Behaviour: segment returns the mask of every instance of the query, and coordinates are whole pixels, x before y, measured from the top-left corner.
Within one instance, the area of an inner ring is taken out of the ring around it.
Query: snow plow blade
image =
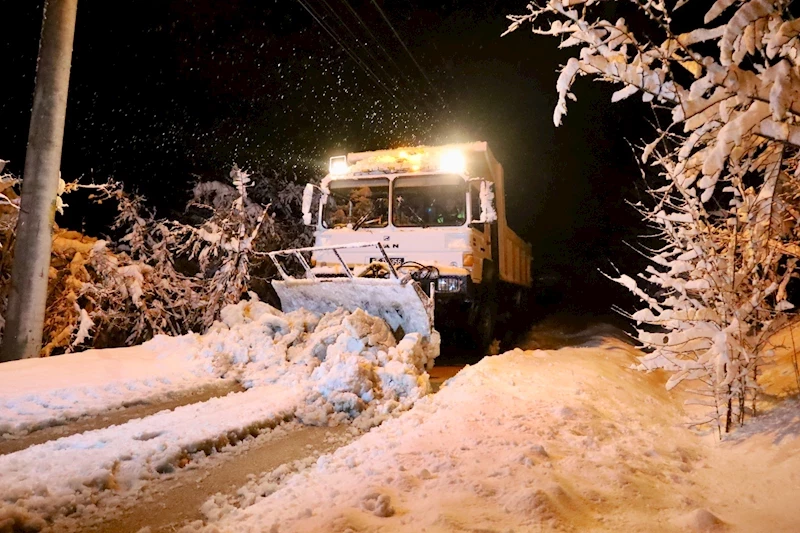
[[[380,243],[371,243],[358,243],[340,246],[314,247],[268,252],[282,279],[272,282],[284,312],[289,312],[303,308],[316,313],[327,313],[342,308],[350,312],[361,309],[371,315],[384,319],[397,336],[411,333],[419,333],[429,338],[433,330],[433,299],[428,296],[414,280],[400,279]],[[375,278],[355,277],[340,256],[338,248],[376,247],[385,259],[385,263],[389,278]],[[303,254],[332,250],[341,263],[344,276],[319,278],[315,276]],[[306,278],[296,278],[286,273],[280,258],[293,255],[306,271]]]
[[[332,312],[340,307],[352,312],[359,308],[371,315],[384,319],[395,333],[408,333],[417,332],[427,337],[431,334],[432,323],[426,300],[430,300],[415,282],[402,283],[398,280],[390,279],[346,278],[335,278],[323,280],[302,279],[274,281],[273,285],[281,301],[283,312],[291,311],[303,308],[318,313]]]

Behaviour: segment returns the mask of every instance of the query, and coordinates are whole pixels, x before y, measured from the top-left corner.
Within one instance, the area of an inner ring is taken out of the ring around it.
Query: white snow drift
[[[134,347],[100,350],[91,350],[54,357],[6,362],[0,365],[0,382],[4,383],[0,391],[0,434],[18,434],[48,426],[60,424],[83,416],[96,414],[116,408],[143,402],[160,400],[168,395],[195,389],[218,381],[217,376],[208,373],[203,367],[203,361],[193,357],[188,345],[183,344],[187,339],[173,339],[171,352],[166,354],[150,349],[152,343]]]
[[[800,442],[797,438],[797,402],[787,403],[736,437],[721,443],[712,435],[702,437],[686,428],[682,393],[664,391],[664,373],[647,374],[628,368],[642,354],[617,341],[608,340],[556,351],[512,351],[464,369],[435,395],[421,400],[413,408],[297,474],[287,476],[284,468],[245,485],[232,498],[219,495],[203,506],[208,522],[188,525],[184,531],[225,532],[389,531],[393,532],[514,531],[765,531],[800,531],[800,515],[796,505],[800,492]]]
[[[121,425],[75,435],[31,447],[0,458],[0,484],[4,488],[0,504],[0,524],[34,524],[95,505],[112,489],[117,493],[136,490],[146,480],[187,462],[193,453],[210,451],[293,417],[311,424],[334,424],[346,418],[356,418],[355,424],[366,427],[382,421],[395,411],[407,409],[431,390],[425,369],[438,354],[438,335],[431,341],[418,334],[409,334],[398,343],[384,321],[358,311],[351,313],[341,310],[320,317],[302,310],[284,314],[266,304],[252,300],[225,308],[220,321],[206,335],[188,335],[178,338],[159,337],[141,349],[91,352],[55,358],[66,362],[55,366],[48,359],[25,361],[24,372],[33,372],[38,364],[39,385],[13,385],[3,400],[4,428],[27,429],[68,416],[72,417],[119,405],[125,397],[120,390],[157,390],[150,383],[205,383],[210,379],[233,378],[242,382],[249,390],[137,419]],[[111,361],[131,371],[127,378],[119,375],[110,389],[102,383],[113,367]],[[87,372],[83,380],[77,374],[65,379],[50,375],[54,372]],[[0,368],[11,379],[20,367]],[[84,410],[82,398],[92,398]]]

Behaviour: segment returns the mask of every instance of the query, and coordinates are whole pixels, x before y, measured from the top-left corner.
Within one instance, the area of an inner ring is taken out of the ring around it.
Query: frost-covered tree
[[[185,214],[179,220],[155,217],[142,197],[126,193],[118,182],[97,185],[61,184],[62,195],[88,189],[96,202],[116,202],[118,212],[115,229],[123,236],[117,240],[101,240],[55,226],[48,281],[47,302],[41,355],[45,356],[90,347],[107,347],[139,343],[157,334],[179,335],[191,331],[203,331],[214,322],[225,305],[237,302],[247,291],[263,289],[254,285],[254,277],[270,278],[273,265],[261,254],[278,248],[304,246],[310,242],[310,232],[300,223],[303,185],[292,175],[262,171],[253,176],[234,167],[229,180],[200,182],[194,188]],[[0,318],[5,316],[19,202],[14,186],[19,182],[0,168]],[[57,206],[65,206],[59,195]]]
[[[509,32],[527,24],[538,34],[561,38],[560,47],[578,49],[561,71],[557,84],[558,101],[553,123],[561,125],[576,77],[587,76],[619,85],[612,102],[639,95],[653,104],[656,117],[667,118],[642,150],[641,161],[654,167],[659,177],[650,191],[654,202],[636,206],[653,229],[656,244],[643,249],[653,263],[635,279],[624,274],[614,278],[639,296],[645,307],[631,315],[638,325],[638,338],[651,352],[641,361],[644,368],[665,367],[675,372],[667,384],[670,388],[687,379],[706,384],[696,389],[714,409],[709,419],[728,432],[734,423],[742,423],[757,394],[759,366],[764,362],[768,339],[785,321],[792,304],[787,300],[787,287],[800,255],[800,170],[798,166],[800,99],[799,43],[800,21],[790,14],[791,0],[717,0],[703,13],[697,0],[634,0],[628,5],[645,22],[632,28],[621,18],[612,22],[603,18],[605,0],[553,0],[529,4],[527,14],[511,15]]]
[[[141,198],[118,194],[120,208],[117,226],[127,228],[128,233],[122,240],[129,255],[159,271],[158,277],[173,282],[182,278],[191,279],[193,286],[180,300],[185,303],[188,315],[200,309],[199,323],[192,322],[191,329],[202,329],[211,325],[225,305],[236,303],[252,286],[252,275],[270,277],[271,264],[261,254],[278,248],[303,246],[309,242],[310,234],[304,226],[298,224],[303,186],[294,179],[275,173],[253,175],[236,167],[230,172],[230,181],[200,181],[194,188],[187,210],[194,213],[195,222],[156,218],[144,210]],[[180,274],[174,265],[180,261],[183,265]],[[190,298],[196,298],[200,301],[188,305]]]

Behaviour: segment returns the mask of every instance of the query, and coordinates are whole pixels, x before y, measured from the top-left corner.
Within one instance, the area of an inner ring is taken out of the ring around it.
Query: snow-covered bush
[[[4,327],[8,292],[10,288],[11,256],[8,252],[13,243],[14,229],[16,225],[18,206],[18,197],[13,188],[19,181],[10,174],[4,172],[7,161],[0,159],[0,332]]]
[[[634,1],[626,5],[645,17],[638,28],[630,28],[624,19],[603,20],[604,0],[551,0],[545,3],[531,3],[525,15],[511,15],[509,32],[529,23],[535,33],[561,37],[561,47],[579,47],[579,52],[563,67],[556,86],[559,99],[554,114],[555,125],[561,125],[576,76],[589,76],[619,85],[612,103],[641,93],[643,101],[653,103],[657,117],[666,114],[667,123],[642,150],[642,161],[658,168],[658,184],[651,189],[653,204],[636,206],[654,230],[657,244],[643,249],[653,263],[636,280],[623,274],[615,279],[639,296],[646,307],[631,315],[639,326],[638,339],[652,351],[641,361],[644,368],[663,367],[675,371],[667,386],[672,387],[684,380],[700,380],[704,403],[714,408],[710,419],[727,432],[734,423],[741,423],[758,390],[758,374],[769,336],[784,323],[793,305],[787,300],[787,286],[800,256],[797,222],[800,217],[798,151],[800,144],[800,98],[799,44],[800,23],[789,14],[791,2],[772,0],[716,0],[701,20],[694,20],[697,1]]]
[[[193,190],[193,196],[187,208],[198,214],[203,221],[197,224],[153,220],[141,227],[145,231],[158,228],[158,237],[150,241],[160,243],[166,255],[170,253],[194,262],[198,269],[198,278],[206,305],[202,320],[204,327],[211,325],[224,305],[238,302],[251,286],[252,274],[264,279],[274,276],[273,264],[262,255],[264,251],[309,245],[311,238],[310,232],[299,222],[303,185],[276,173],[266,175],[262,173],[252,180],[250,174],[235,167],[230,173],[231,183],[212,181],[198,183]],[[137,245],[141,238],[135,231],[124,239],[131,243],[132,251],[145,251],[143,247]],[[123,219],[133,222],[135,217],[121,213]]]
[[[197,183],[192,192],[192,198],[187,207],[200,220],[193,223],[167,219],[157,219],[143,208],[142,199],[118,193],[119,213],[116,228],[127,228],[128,232],[122,239],[129,255],[153,268],[157,279],[184,289],[175,307],[182,311],[183,331],[205,329],[214,322],[225,305],[236,303],[251,287],[251,274],[258,273],[262,278],[271,277],[271,266],[259,253],[285,247],[303,246],[310,242],[310,233],[298,223],[303,185],[276,172],[269,175],[259,174],[255,181],[250,174],[234,167],[230,174],[231,182],[209,181]],[[260,189],[262,203],[255,201],[250,193],[252,189]],[[185,266],[180,273],[175,265],[179,260]]]
[[[296,180],[274,173],[267,176],[275,184],[255,186],[247,173],[234,167],[230,183],[202,182],[195,187],[187,211],[194,212],[193,222],[157,218],[145,206],[143,198],[125,193],[119,183],[96,185],[65,184],[64,194],[88,188],[96,202],[117,201],[118,215],[114,229],[125,234],[118,243],[95,239],[77,232],[55,228],[52,252],[43,348],[43,356],[88,346],[105,347],[143,342],[157,334],[177,335],[191,331],[203,331],[214,322],[225,305],[237,302],[251,287],[251,273],[256,272],[265,279],[271,275],[270,267],[258,253],[283,247],[307,245],[311,237],[299,223],[302,186]],[[17,183],[11,176],[2,175],[0,181],[0,303],[4,313],[7,300],[16,221],[16,195],[11,187]],[[262,189],[262,199],[270,192],[281,191],[264,204],[252,201],[248,192],[251,187]]]

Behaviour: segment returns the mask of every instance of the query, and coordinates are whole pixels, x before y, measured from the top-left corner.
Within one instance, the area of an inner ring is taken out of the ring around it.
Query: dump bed
[[[506,213],[506,202],[504,173],[502,165],[496,160],[485,142],[467,144],[474,152],[481,154],[483,160],[479,166],[477,160],[473,164],[479,167],[484,166],[484,173],[476,176],[491,180],[494,184],[496,209],[497,213],[499,279],[506,282],[527,287],[531,287],[531,270],[532,252],[531,245],[518,236],[507,224]]]
[[[500,280],[526,287],[531,287],[531,263],[532,257],[531,250],[531,246],[514,233],[511,229],[506,226],[499,228],[499,247],[500,255],[499,259],[500,267]]]

